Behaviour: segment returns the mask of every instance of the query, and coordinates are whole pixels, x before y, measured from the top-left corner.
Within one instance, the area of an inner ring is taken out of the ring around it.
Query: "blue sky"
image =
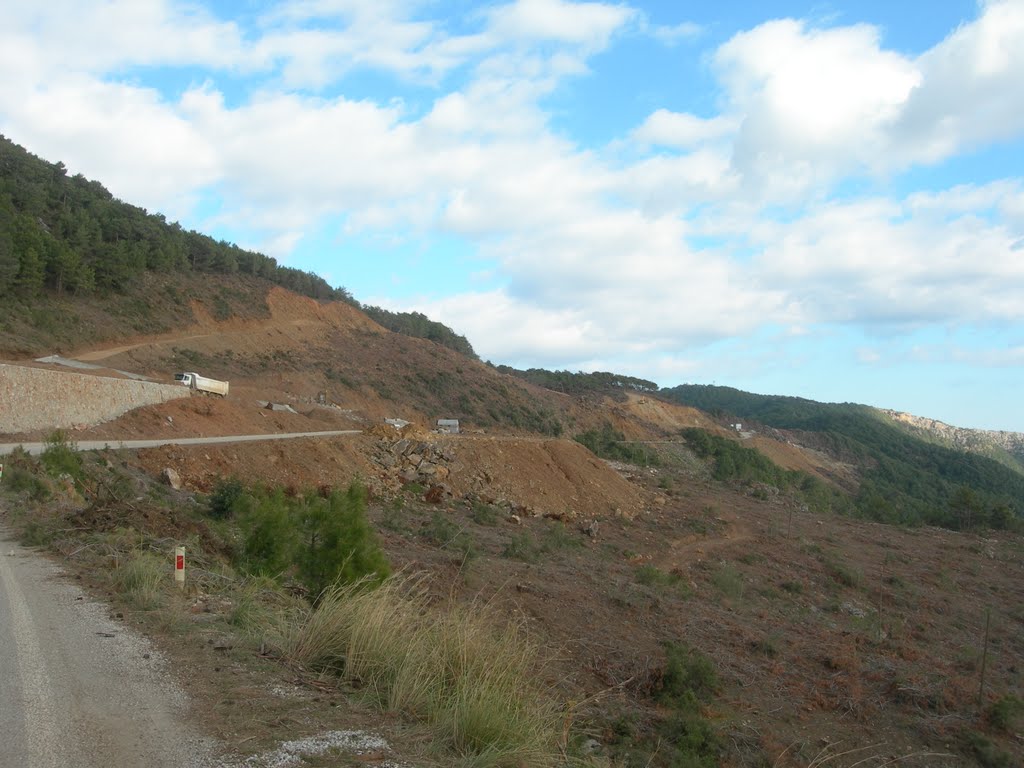
[[[116,196],[344,285],[362,302],[427,313],[466,335],[483,358],[520,367],[619,371],[670,385],[692,382],[896,408],[963,426],[1024,430],[1024,0],[909,2],[640,2],[359,0],[20,2],[7,3],[0,39],[0,132],[31,151],[105,184]]]

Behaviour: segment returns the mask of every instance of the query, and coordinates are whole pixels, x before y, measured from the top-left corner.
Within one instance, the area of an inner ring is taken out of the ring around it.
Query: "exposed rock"
[[[182,481],[178,472],[174,469],[170,467],[166,467],[163,471],[162,476],[164,481],[174,490],[182,490]]]
[[[597,520],[592,520],[588,522],[581,523],[580,528],[581,532],[591,537],[596,538],[598,534],[599,524]]]

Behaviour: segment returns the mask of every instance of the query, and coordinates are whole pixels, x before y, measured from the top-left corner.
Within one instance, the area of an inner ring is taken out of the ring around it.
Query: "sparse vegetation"
[[[539,555],[537,546],[532,537],[524,533],[512,534],[504,546],[501,553],[503,557],[530,562],[536,561]]]
[[[587,430],[577,435],[575,439],[590,450],[596,455],[603,458],[621,461],[646,466],[656,466],[660,464],[660,460],[657,454],[644,445],[626,441],[623,433],[612,426],[610,422],[605,422],[600,429]]]
[[[333,670],[366,692],[382,709],[404,712],[430,723],[441,741],[469,766],[495,766],[525,764],[538,767],[559,765],[562,716],[549,692],[537,684],[538,647],[527,635],[523,623],[505,624],[487,605],[453,606],[443,611],[429,610],[429,601],[419,582],[393,578],[374,590],[361,589],[359,585],[337,586],[328,591],[307,620],[284,642],[283,649],[291,657],[310,667]]]
[[[701,712],[702,706],[711,699],[718,687],[717,673],[709,659],[683,644],[670,642],[665,644],[666,662],[654,689],[653,696],[664,707],[664,713],[655,721],[653,729],[645,731],[630,719],[620,719],[614,732],[613,753],[623,766],[630,768],[655,765],[671,768],[717,768],[723,745],[714,729]]]
[[[41,455],[41,461],[47,472],[52,477],[59,477],[65,474],[76,482],[81,482],[83,475],[82,460],[75,445],[69,438],[66,432],[58,430],[49,435],[45,441],[45,447]]]
[[[741,599],[744,595],[745,591],[745,584],[742,576],[733,566],[724,564],[716,569],[712,577],[712,581],[714,585],[722,595],[735,600]]]
[[[118,563],[111,576],[115,587],[122,593],[130,604],[138,610],[147,611],[158,609],[163,605],[165,592],[170,586],[170,577],[173,569],[168,558],[160,558],[151,552],[136,549],[131,551],[127,561]]]

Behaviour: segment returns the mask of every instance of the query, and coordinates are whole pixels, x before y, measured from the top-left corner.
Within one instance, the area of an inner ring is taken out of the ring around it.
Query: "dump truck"
[[[229,388],[229,383],[225,381],[221,381],[201,376],[197,373],[193,372],[184,372],[175,374],[175,381],[195,391],[210,394],[215,394],[224,397],[228,396]]]

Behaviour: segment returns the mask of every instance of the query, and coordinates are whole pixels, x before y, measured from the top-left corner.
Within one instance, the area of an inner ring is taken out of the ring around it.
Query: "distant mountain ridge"
[[[821,403],[802,398],[754,394],[727,387],[703,385],[683,385],[659,391],[660,396],[697,408],[724,420],[737,418],[759,430],[762,425],[783,431],[794,442],[818,449],[858,467],[859,485],[853,502],[859,515],[886,522],[938,525],[958,529],[980,519],[990,518],[994,527],[1001,527],[1024,510],[1024,472],[1019,464],[1012,464],[1010,452],[1003,450],[1002,460],[996,460],[991,451],[965,450],[928,432],[894,419],[877,408],[851,403]]]
[[[1011,462],[1014,469],[1024,472],[1024,433],[1001,430],[987,430],[958,427],[950,425],[938,420],[889,409],[877,409],[884,415],[894,421],[926,436],[934,436],[944,443],[958,449],[988,455],[1003,463]]]

